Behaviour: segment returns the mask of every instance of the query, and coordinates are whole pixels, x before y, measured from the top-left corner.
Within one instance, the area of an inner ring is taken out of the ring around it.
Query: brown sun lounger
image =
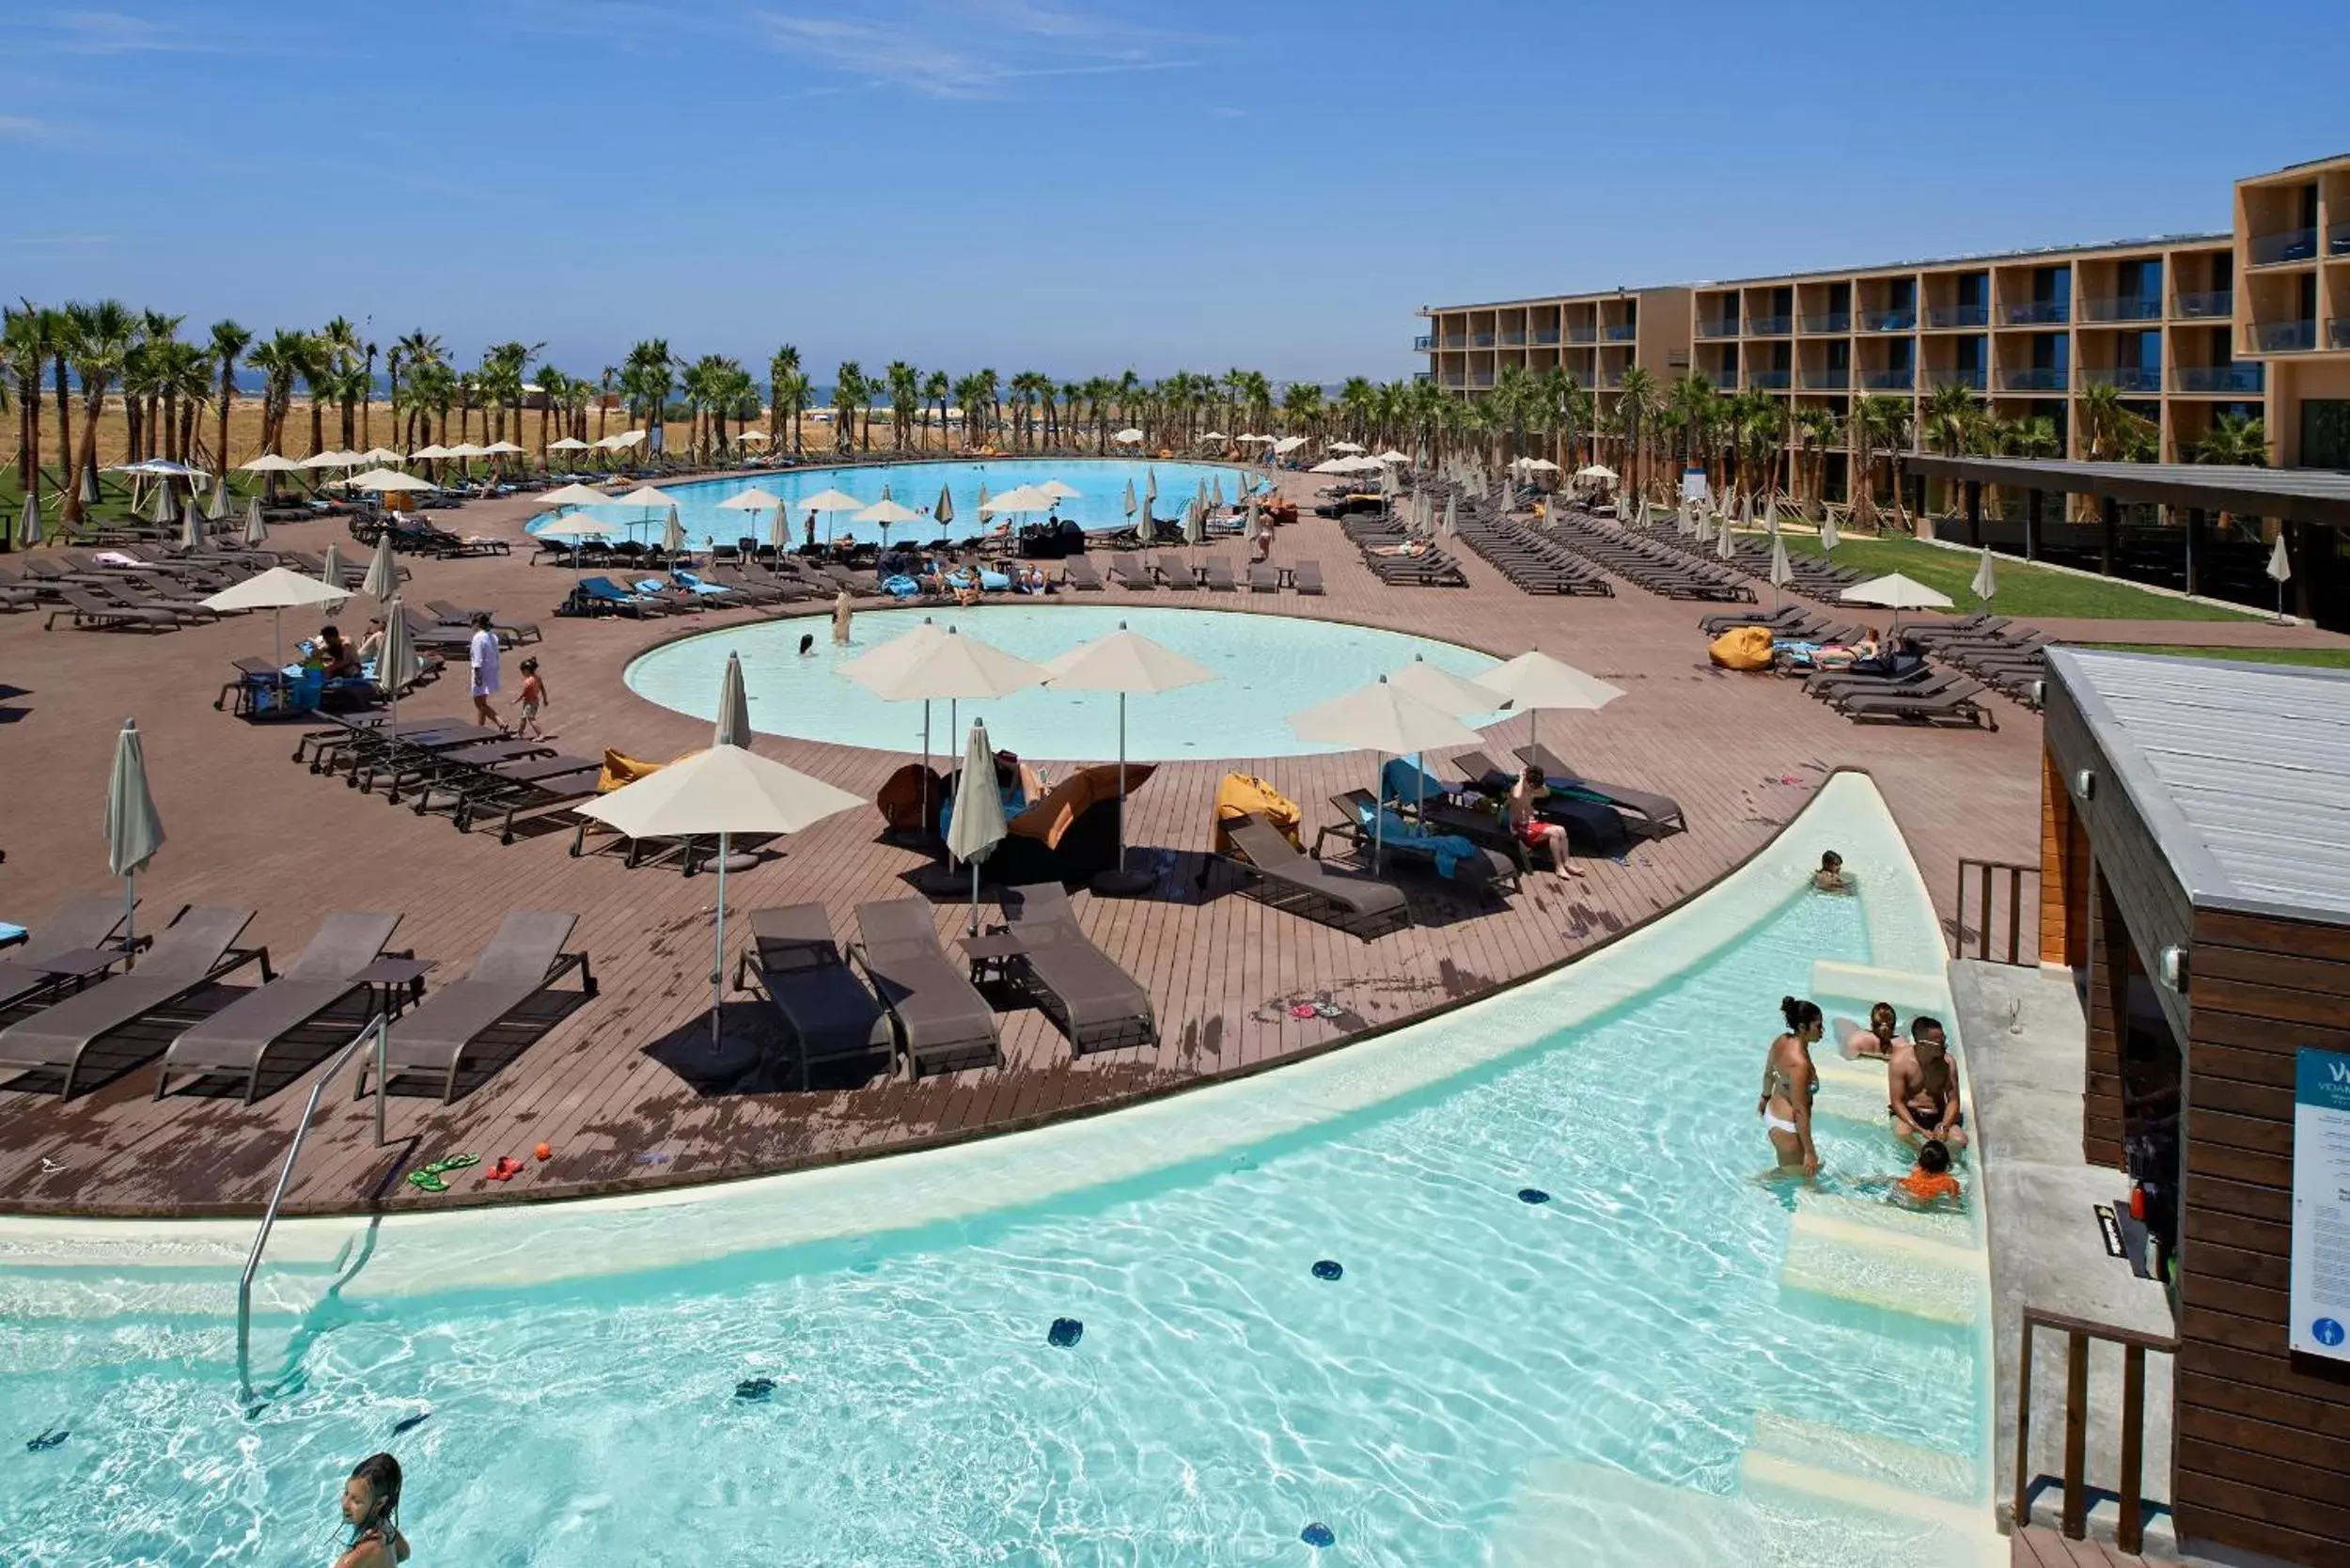
[[[1252,593],[1274,593],[1279,591],[1279,569],[1269,562],[1253,562],[1247,568],[1247,587]]]
[[[1302,595],[1321,596],[1325,592],[1321,566],[1318,560],[1300,559],[1292,570],[1292,586],[1296,592]]]
[[[785,1027],[796,1056],[803,1088],[810,1087],[814,1066],[847,1061],[887,1062],[894,1040],[888,1015],[850,966],[822,903],[803,904],[753,910],[748,916],[753,943],[737,966],[737,986],[751,973]]]
[[[1157,1040],[1154,1011],[1148,992],[1084,933],[1059,883],[1005,886],[998,892],[1010,933],[1023,946],[1009,966],[1016,981],[1065,1034],[1074,1054],[1151,1044]]]
[[[994,1010],[972,982],[966,970],[953,963],[938,940],[932,906],[926,899],[911,898],[865,903],[857,908],[860,962],[895,1027],[897,1043],[914,1079],[929,1072],[1000,1065],[1000,1033]]]
[[[1916,723],[1954,722],[1997,730],[1996,715],[1976,700],[1987,689],[1976,682],[1963,681],[1953,685],[1925,696],[1876,695],[1852,698],[1837,705],[1847,717],[1856,721],[1887,719]]]
[[[1204,564],[1202,573],[1203,587],[1214,591],[1236,591],[1239,586],[1234,574],[1232,563],[1224,557],[1214,556],[1208,558]]]
[[[440,1077],[442,1104],[453,1101],[460,1073],[471,1054],[517,1010],[576,968],[584,996],[596,996],[597,984],[585,953],[565,951],[578,916],[564,912],[519,911],[509,914],[467,976],[436,991],[390,1027],[385,1056],[387,1089],[406,1077]],[[367,1093],[374,1057],[364,1053],[358,1094]]]
[[[85,1056],[109,1037],[175,1004],[249,962],[259,961],[265,983],[271,978],[266,949],[239,949],[234,945],[255,917],[255,910],[194,907],[161,933],[133,972],[118,975],[55,1003],[0,1032],[0,1070],[61,1072],[60,1099],[70,1098]]]
[[[44,969],[44,962],[109,948],[126,912],[123,895],[109,893],[78,895],[62,905],[18,949],[0,960],[0,1008],[8,1007],[72,979],[74,975]]]
[[[1147,562],[1138,566],[1128,560],[1119,559],[1111,562],[1107,570],[1108,579],[1128,591],[1155,590],[1157,584]]]
[[[1065,585],[1074,589],[1088,591],[1101,591],[1104,588],[1103,579],[1089,561],[1082,556],[1073,556],[1064,558],[1062,579]]]
[[[1525,761],[1541,768],[1552,787],[1578,791],[1644,819],[1643,826],[1653,836],[1660,837],[1669,830],[1687,831],[1686,816],[1679,803],[1669,796],[1627,786],[1590,780],[1582,776],[1549,749],[1538,744],[1517,748],[1517,755]]]
[[[44,627],[53,630],[60,616],[70,617],[70,624],[77,629],[165,632],[178,629],[180,618],[165,610],[128,606],[104,601],[84,588],[60,586],[55,592],[65,607],[51,611]]]
[[[214,1074],[244,1076],[244,1104],[254,1102],[260,1069],[271,1048],[364,988],[364,982],[352,979],[376,962],[401,917],[394,912],[330,914],[306,948],[276,980],[249,992],[180,1035],[168,1048],[159,1068],[154,1099],[164,1097],[174,1070],[199,1077]]]
[[[1300,851],[1264,819],[1252,815],[1221,824],[1237,853],[1218,857],[1245,876],[1244,891],[1269,906],[1326,924],[1368,942],[1411,924],[1405,895],[1393,883],[1332,868]]]

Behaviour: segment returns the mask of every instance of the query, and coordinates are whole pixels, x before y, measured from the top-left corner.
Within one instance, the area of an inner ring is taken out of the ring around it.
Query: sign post
[[[2350,1054],[2305,1047],[2296,1053],[2288,1346],[2295,1353],[2350,1363]]]

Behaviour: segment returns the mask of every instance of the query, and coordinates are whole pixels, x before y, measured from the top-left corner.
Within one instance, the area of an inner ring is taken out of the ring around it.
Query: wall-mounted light
[[[2187,988],[2188,977],[2188,949],[2176,944],[2164,947],[2158,956],[2157,972],[2162,984],[2174,992],[2184,994]]]
[[[2094,798],[2096,775],[2093,769],[2083,768],[2076,770],[2073,779],[2074,793],[2084,802]]]

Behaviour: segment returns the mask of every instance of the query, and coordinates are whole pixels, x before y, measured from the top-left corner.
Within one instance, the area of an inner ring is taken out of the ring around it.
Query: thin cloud
[[[166,21],[118,10],[76,9],[0,23],[0,31],[9,38],[11,50],[22,56],[54,55],[115,56],[155,54],[237,56],[319,55],[321,51],[258,35],[215,17],[180,14],[180,20]]]
[[[1248,113],[1246,109],[1230,106],[1214,106],[1207,110],[1208,115],[1214,118],[1246,118]]]
[[[1177,69],[1192,63],[1159,52],[1169,36],[1100,12],[1081,10],[1051,0],[902,0],[855,19],[772,9],[752,12],[753,23],[772,48],[858,81],[843,91],[894,88],[930,98],[979,100],[1004,98],[1015,83],[1044,77],[1126,73]]]
[[[0,115],[0,140],[42,141],[53,139],[61,133],[61,128],[51,123],[27,117],[9,115]]]
[[[37,235],[8,238],[5,243],[12,248],[70,248],[91,246],[111,243],[113,235],[101,233],[73,233],[70,234]]]

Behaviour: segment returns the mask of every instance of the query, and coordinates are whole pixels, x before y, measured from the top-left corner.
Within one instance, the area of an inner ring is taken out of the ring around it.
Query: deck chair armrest
[[[584,950],[560,953],[549,968],[541,983],[542,987],[551,988],[557,981],[575,968],[580,974],[582,995],[592,997],[598,994],[599,983],[592,973],[588,954]]]

